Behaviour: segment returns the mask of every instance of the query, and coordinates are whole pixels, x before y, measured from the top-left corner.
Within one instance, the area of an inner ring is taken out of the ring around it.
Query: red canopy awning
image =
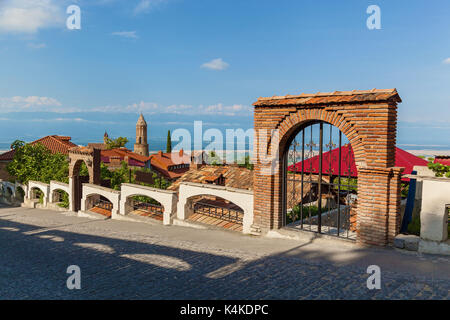
[[[346,145],[341,147],[340,157],[341,155],[341,165],[339,170],[339,148],[334,149],[323,153],[322,162],[322,174],[327,175],[340,175],[344,177],[357,177],[357,170],[351,145]],[[428,162],[414,155],[399,148],[396,148],[396,158],[395,167],[405,167],[403,174],[410,174],[412,171],[414,166],[426,166]],[[288,167],[289,171],[301,172],[303,167],[303,172],[308,173],[319,173],[319,155],[313,157],[297,163]],[[410,181],[406,178],[403,178],[404,181]]]

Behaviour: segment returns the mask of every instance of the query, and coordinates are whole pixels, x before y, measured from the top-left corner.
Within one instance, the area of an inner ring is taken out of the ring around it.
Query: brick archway
[[[100,165],[101,159],[100,154],[100,150],[88,147],[76,147],[69,150],[69,203],[70,201],[69,209],[76,212],[81,209],[82,189],[79,173],[81,164],[83,162],[85,163],[89,173],[89,183],[91,184],[100,185],[101,181],[100,170]]]
[[[355,91],[309,94],[263,98],[254,103],[255,142],[254,215],[254,228],[265,232],[283,227],[283,206],[282,155],[291,138],[301,126],[313,121],[322,121],[332,124],[344,133],[353,147],[358,176],[357,240],[363,244],[384,245],[392,242],[400,227],[400,182],[402,168],[395,168],[396,127],[397,123],[397,105],[401,100],[396,90],[374,90],[367,91]],[[259,144],[271,139],[271,130],[276,130],[278,134],[273,144],[278,146],[277,165],[275,170],[268,170],[269,165],[261,161],[266,155],[262,154],[265,150],[270,150],[270,143],[266,147]],[[261,132],[267,137],[261,141]]]

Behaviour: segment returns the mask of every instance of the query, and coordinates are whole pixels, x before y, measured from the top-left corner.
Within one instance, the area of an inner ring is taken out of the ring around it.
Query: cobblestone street
[[[111,220],[92,220],[72,215],[44,210],[0,207],[0,299],[450,299],[450,258],[399,252],[393,249],[373,249],[332,242],[303,243],[299,241],[250,237],[228,231],[204,230],[173,226],[153,225]],[[366,268],[371,264],[379,265],[382,273],[381,290],[368,290],[366,284],[367,277]],[[70,290],[65,286],[68,275],[65,270],[71,265],[78,265],[81,269],[81,290]]]

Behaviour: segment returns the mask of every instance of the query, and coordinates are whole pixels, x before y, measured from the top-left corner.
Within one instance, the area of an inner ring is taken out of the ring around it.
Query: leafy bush
[[[427,166],[430,169],[434,172],[436,177],[444,177],[450,178],[450,166],[448,166],[438,163],[434,163],[430,161]]]
[[[62,154],[52,154],[46,147],[41,144],[37,144],[33,145],[29,144],[25,144],[20,146],[16,146],[14,158],[7,166],[7,170],[10,175],[13,176],[22,183],[26,183],[31,180],[48,183],[52,180],[68,183],[68,164],[67,157]]]
[[[252,170],[254,169],[254,165],[255,164],[251,163],[251,159],[250,156],[246,155],[243,160],[242,162],[242,160],[238,162],[238,166],[240,167],[244,167],[250,170]]]
[[[113,149],[118,148],[125,147],[129,140],[125,137],[119,137],[115,139],[106,138],[106,141],[107,149]]]
[[[133,196],[132,198],[133,200],[156,205],[161,205],[160,203],[152,198],[145,196]]]
[[[420,234],[420,216],[416,216],[415,218],[414,216],[409,224],[407,229],[409,234],[411,234],[419,236]]]
[[[341,177],[340,182],[341,185],[340,190],[343,191],[357,191],[357,178],[349,178]],[[334,189],[337,190],[337,185],[339,181],[339,177],[335,177],[333,181],[333,184],[335,184]]]
[[[401,195],[404,199],[405,198],[408,196],[409,190],[409,183],[406,183],[402,182],[401,185]]]
[[[312,217],[318,215],[318,207],[313,205],[309,205],[305,204],[307,205],[303,205],[303,215],[300,219],[301,207],[301,205],[297,205],[293,207],[292,211],[288,212],[286,216],[286,223],[288,224],[294,222],[294,217],[296,222],[297,221],[309,217],[309,211],[311,216]]]
[[[67,193],[65,192],[61,192],[61,198],[59,204],[58,202],[58,206],[62,207],[63,208],[67,208],[65,209],[69,208],[69,197]]]

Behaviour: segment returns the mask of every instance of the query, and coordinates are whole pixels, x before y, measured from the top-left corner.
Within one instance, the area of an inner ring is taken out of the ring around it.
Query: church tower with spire
[[[145,156],[149,156],[149,152],[147,140],[147,124],[142,114],[143,113],[141,113],[136,125],[136,142],[134,145],[134,152],[141,155]]]

